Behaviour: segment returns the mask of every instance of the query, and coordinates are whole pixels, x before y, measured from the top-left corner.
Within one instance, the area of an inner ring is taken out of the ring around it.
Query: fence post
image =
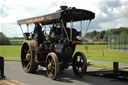
[[[114,34],[114,50],[115,50],[116,38],[116,34]]]
[[[120,33],[119,35],[119,51],[120,49]]]
[[[0,57],[0,76],[1,78],[5,78],[4,73],[4,57]]]
[[[124,35],[125,39],[125,52],[126,50],[126,40],[127,32],[125,32],[125,37]]]
[[[109,35],[110,37],[110,49],[111,47],[111,35]]]
[[[109,33],[108,35],[107,46],[107,48],[111,48],[108,46],[110,46],[109,42],[110,44],[109,39]]]
[[[119,64],[118,62],[113,62],[113,72],[115,77],[117,77],[118,76]]]

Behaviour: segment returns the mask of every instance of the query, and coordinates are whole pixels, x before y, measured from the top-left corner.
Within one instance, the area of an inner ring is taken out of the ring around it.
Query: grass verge
[[[92,60],[103,61],[116,62],[114,61],[121,63],[128,63],[128,51],[122,51],[109,49],[108,50],[107,45],[77,45],[76,48],[75,52],[76,50],[76,52],[79,51],[83,52],[86,56],[88,60]],[[20,57],[20,55],[21,45],[0,45],[0,56],[11,57]]]
[[[11,57],[19,57],[20,55],[21,45],[0,45],[0,56]]]
[[[88,65],[91,66],[104,68],[113,68],[113,66],[112,65],[102,64],[98,64],[92,63]]]
[[[6,58],[3,60],[8,61],[22,61],[20,59],[16,59],[12,58],[14,59],[10,58]]]
[[[118,62],[123,63],[128,63],[128,51],[122,51],[109,49],[108,50],[107,45],[77,45],[76,50],[76,51],[80,51],[84,53],[86,56],[88,60],[92,60],[103,61]]]

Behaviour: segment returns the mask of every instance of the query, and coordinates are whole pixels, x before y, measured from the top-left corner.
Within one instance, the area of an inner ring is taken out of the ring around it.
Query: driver
[[[40,24],[38,23],[36,23],[35,26],[34,31],[34,35],[35,33],[34,39],[38,41],[38,43],[43,43],[44,37],[44,31],[42,31],[42,28]]]
[[[36,23],[35,26],[34,31],[35,35],[37,33],[41,33],[43,31],[41,30],[42,28],[39,23]]]

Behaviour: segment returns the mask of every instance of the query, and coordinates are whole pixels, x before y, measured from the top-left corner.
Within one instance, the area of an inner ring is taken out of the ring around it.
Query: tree
[[[99,34],[100,39],[103,39],[105,34],[106,34],[106,31],[101,31]]]
[[[103,39],[107,41],[109,35],[112,34],[121,34],[122,32],[126,32],[128,36],[128,27],[121,27],[119,28],[114,29],[116,28],[114,28],[110,29],[105,31],[105,30],[98,32],[95,30],[91,32],[87,33],[87,34],[86,38],[90,39],[97,40]],[[127,38],[127,37],[126,36],[126,38]]]
[[[0,33],[0,45],[10,45],[9,39],[1,32]]]
[[[108,41],[108,34],[105,34],[103,39],[106,41]]]

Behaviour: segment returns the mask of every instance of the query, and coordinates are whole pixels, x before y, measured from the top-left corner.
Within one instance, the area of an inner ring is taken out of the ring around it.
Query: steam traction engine
[[[37,70],[39,64],[40,65],[46,67],[46,72],[49,78],[50,77],[52,79],[56,79],[58,73],[66,69],[72,64],[73,70],[76,76],[80,77],[84,76],[85,73],[87,68],[87,63],[86,56],[81,52],[76,52],[74,53],[76,45],[78,44],[82,44],[81,35],[82,37],[82,21],[89,20],[89,23],[93,18],[94,20],[95,15],[93,12],[86,10],[81,9],[77,9],[74,7],[61,6],[61,9],[57,11],[54,13],[42,16],[35,17],[26,19],[18,20],[17,22],[20,27],[25,39],[25,41],[22,45],[21,52],[21,61],[24,71],[29,73],[34,72]],[[22,24],[26,24],[28,29],[30,24],[34,24],[38,32],[33,33],[27,32],[23,32],[23,30],[21,26]],[[80,31],[77,31],[77,29],[73,28],[73,22],[78,22],[79,20],[81,29]],[[44,28],[44,30],[40,30],[40,28]],[[51,29],[48,32],[47,31],[46,33],[47,29]],[[67,26],[70,24],[70,27]],[[37,25],[37,29],[36,27]]]

